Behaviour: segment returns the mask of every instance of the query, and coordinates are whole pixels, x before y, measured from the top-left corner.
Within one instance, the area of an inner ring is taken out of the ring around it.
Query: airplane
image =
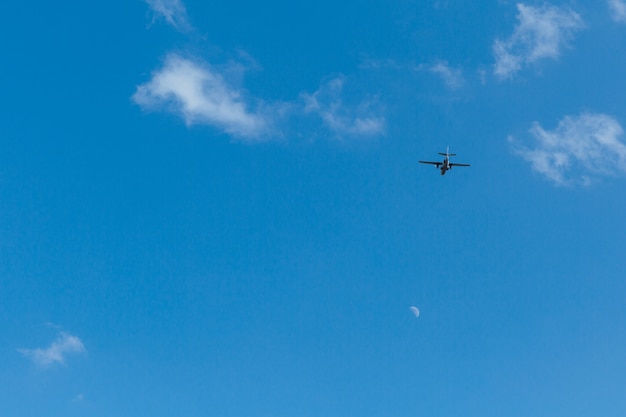
[[[467,164],[453,163],[450,162],[450,156],[456,156],[456,154],[449,153],[449,148],[448,146],[445,153],[437,153],[445,157],[443,161],[444,162],[418,161],[420,163],[427,164],[431,164],[436,166],[436,168],[440,169],[442,177],[446,172],[446,171],[450,170],[455,166],[462,166],[466,167],[471,165]]]

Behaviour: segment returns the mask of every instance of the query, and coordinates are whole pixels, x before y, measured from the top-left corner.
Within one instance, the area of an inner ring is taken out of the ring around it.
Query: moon
[[[413,314],[414,314],[416,318],[419,318],[420,314],[420,311],[417,307],[413,306],[409,307],[409,308]]]

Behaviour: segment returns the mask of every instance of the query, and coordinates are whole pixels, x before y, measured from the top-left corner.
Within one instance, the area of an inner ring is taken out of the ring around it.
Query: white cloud
[[[154,14],[154,19],[161,18],[165,19],[168,23],[178,30],[184,32],[191,30],[191,26],[189,23],[186,9],[181,0],[145,0]]]
[[[60,332],[57,338],[49,347],[44,349],[40,348],[32,349],[18,349],[18,352],[22,353],[25,357],[30,358],[37,366],[46,367],[56,363],[64,364],[66,355],[86,353],[86,350],[81,340],[77,337],[64,332]]]
[[[198,59],[185,57],[172,53],[166,57],[162,66],[153,72],[150,80],[138,86],[131,99],[145,111],[166,111],[180,116],[188,125],[199,124],[209,125],[237,138],[250,141],[267,139],[270,135],[280,137],[290,130],[289,124],[297,127],[299,136],[303,134],[301,124],[289,122],[289,117],[312,116],[320,117],[325,127],[336,137],[359,137],[385,134],[385,119],[382,115],[382,107],[375,98],[353,102],[352,95],[344,91],[345,77],[341,76],[324,83],[313,94],[301,93],[299,101],[269,103],[263,100],[247,96],[245,92],[232,86],[240,83],[249,65],[232,63],[227,66],[215,67]]]
[[[613,19],[618,22],[626,23],[626,2],[622,0],[608,0],[608,5],[611,10]]]
[[[461,69],[456,69],[449,66],[447,62],[442,61],[430,66],[429,70],[433,73],[439,75],[443,80],[446,85],[449,89],[454,90],[458,89],[463,86],[464,82],[464,78]]]
[[[531,64],[541,59],[558,59],[561,50],[572,39],[575,32],[583,28],[583,21],[580,15],[569,9],[546,5],[539,7],[527,6],[521,3],[517,5],[519,13],[517,17],[519,22],[510,38],[506,40],[495,40],[493,47],[493,52],[495,57],[494,74],[501,79],[510,78],[521,69],[524,65]]]
[[[246,139],[257,139],[271,132],[272,118],[272,109],[258,100],[256,111],[252,111],[242,92],[230,86],[221,72],[206,63],[184,58],[175,54],[170,54],[165,60],[163,67],[153,73],[150,81],[138,87],[131,99],[145,110],[159,110],[164,109],[183,117],[187,124],[207,124],[220,129],[233,136]]]
[[[532,169],[542,174],[557,185],[589,185],[597,176],[614,176],[626,174],[626,145],[621,139],[623,135],[623,129],[613,117],[603,114],[584,113],[579,116],[566,116],[559,123],[554,131],[546,131],[535,121],[530,131],[536,142],[536,148],[530,148],[517,144],[512,138],[508,138],[516,153],[531,164]]]
[[[383,134],[385,130],[385,120],[375,99],[362,101],[355,106],[348,106],[343,103],[343,90],[345,82],[345,77],[341,76],[324,83],[314,94],[301,94],[305,101],[305,113],[316,113],[321,117],[325,125],[337,136],[373,136]]]

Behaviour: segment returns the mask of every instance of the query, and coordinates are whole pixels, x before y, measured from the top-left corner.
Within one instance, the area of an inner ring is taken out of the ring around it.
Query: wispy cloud
[[[464,86],[466,81],[462,69],[453,67],[446,60],[437,60],[432,63],[417,63],[398,62],[392,59],[380,60],[368,58],[362,60],[359,66],[360,69],[373,71],[380,70],[389,70],[396,71],[400,73],[404,72],[415,73],[430,73],[440,77],[448,89],[452,90],[456,90]]]
[[[622,0],[608,0],[608,4],[611,11],[613,19],[618,22],[626,23],[626,2]]]
[[[456,90],[462,87],[465,81],[461,69],[451,67],[446,61],[441,61],[429,67],[429,70],[433,73],[439,75],[450,90]]]
[[[515,152],[531,164],[532,169],[538,172],[557,185],[589,185],[597,176],[613,176],[626,174],[626,144],[622,141],[623,129],[613,117],[603,114],[584,113],[578,116],[566,116],[559,123],[555,130],[549,131],[543,129],[536,121],[531,128],[530,133],[536,142],[536,147],[530,148],[519,144],[512,138],[508,138]]]
[[[50,346],[46,348],[26,349],[18,349],[18,351],[26,357],[30,359],[37,365],[42,367],[46,367],[56,363],[64,364],[67,355],[86,353],[86,350],[81,340],[77,337],[64,332],[60,332],[55,341],[52,342]]]
[[[380,106],[375,98],[367,99],[353,106],[344,104],[343,93],[346,78],[342,76],[330,80],[322,85],[317,91],[312,94],[302,93],[305,104],[304,113],[315,113],[319,115],[326,127],[339,137],[348,136],[374,136],[383,134],[385,130],[385,119],[382,113]]]
[[[186,9],[181,0],[145,0],[149,6],[153,13],[153,20],[161,18],[178,30],[182,32],[187,32],[192,29],[192,27],[189,22]]]
[[[510,78],[524,66],[542,59],[558,59],[561,50],[573,37],[574,33],[583,28],[583,21],[580,15],[569,9],[546,5],[539,7],[527,6],[521,3],[517,5],[518,11],[518,24],[510,38],[506,40],[495,40],[493,47],[493,51],[495,59],[494,74],[501,79]]]
[[[258,139],[270,133],[272,129],[272,112],[264,102],[256,100],[256,108],[251,110],[253,100],[247,100],[243,92],[229,85],[224,76],[223,72],[204,62],[182,57],[176,54],[170,54],[166,58],[163,66],[152,74],[151,80],[137,87],[132,100],[142,108],[148,110],[165,110],[182,116],[187,124],[205,124],[213,126],[233,136],[244,139]]]

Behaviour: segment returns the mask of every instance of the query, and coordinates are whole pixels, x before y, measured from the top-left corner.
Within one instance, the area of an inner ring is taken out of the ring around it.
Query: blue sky
[[[96,2],[7,3],[1,16],[0,117],[0,347],[0,406],[5,416],[394,416],[623,416],[626,411],[626,307],[624,208],[626,204],[626,114],[623,97],[626,86],[626,2],[620,0],[539,2],[380,1],[332,2],[148,0]],[[434,158],[448,146],[471,168],[456,168],[445,176],[416,161]]]

